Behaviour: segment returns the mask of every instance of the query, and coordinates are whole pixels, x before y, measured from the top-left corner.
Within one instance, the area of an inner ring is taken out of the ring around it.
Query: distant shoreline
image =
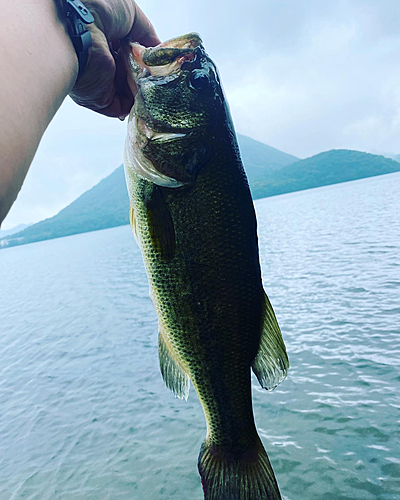
[[[254,200],[285,194],[393,173],[400,171],[400,163],[392,159],[377,155],[350,150],[331,150],[302,160],[245,136],[238,135],[239,144],[251,191]],[[123,167],[121,166],[54,216],[13,233],[0,238],[0,249],[77,234],[121,226],[129,223],[129,202]]]

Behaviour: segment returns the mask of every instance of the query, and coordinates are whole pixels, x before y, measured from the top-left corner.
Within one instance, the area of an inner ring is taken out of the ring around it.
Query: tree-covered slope
[[[128,215],[129,202],[125,182],[123,167],[121,166],[114,172],[53,217],[40,222],[31,226],[25,230],[0,240],[0,247],[11,246],[54,238],[126,224],[129,222]],[[238,139],[242,157],[249,179],[256,179],[263,176],[266,171],[272,171],[299,159],[260,142],[256,141],[240,134]]]
[[[129,202],[125,181],[124,170],[121,166],[95,186],[86,192],[52,218],[47,219],[31,226],[22,231],[4,239],[3,246],[11,246],[49,239],[85,232],[117,226],[130,223],[128,214]]]
[[[241,153],[242,160],[244,165],[249,182],[251,184],[256,180],[263,177],[268,172],[273,172],[278,170],[299,160],[299,158],[281,151],[244,135],[238,134],[238,141]]]
[[[20,224],[15,227],[11,229],[5,230],[0,229],[0,239],[6,236],[9,236],[18,232],[20,232],[32,224]]]
[[[292,163],[293,157],[244,136],[238,136],[243,160],[249,178],[252,194],[254,199],[332,184],[400,171],[400,163],[386,157],[348,150],[334,150],[322,153],[309,158]],[[53,217],[33,225],[20,232],[0,240],[0,247],[17,245],[127,224],[129,204],[123,168],[122,166]]]
[[[306,159],[298,161],[275,172],[269,173],[262,178],[255,181],[252,186],[253,197],[258,198],[323,186],[400,171],[400,164],[393,160],[381,156],[350,150],[333,150],[321,153]]]

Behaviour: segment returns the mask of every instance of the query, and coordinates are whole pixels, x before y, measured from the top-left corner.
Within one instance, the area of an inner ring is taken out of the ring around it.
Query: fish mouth
[[[134,95],[137,93],[137,85],[136,81],[141,78],[149,76],[166,76],[171,75],[180,71],[183,64],[195,58],[195,52],[198,47],[202,47],[202,41],[200,37],[197,33],[189,33],[189,34],[171,39],[156,46],[147,48],[135,42],[133,42],[127,37],[121,41],[121,49],[128,74],[132,76],[128,82]]]
[[[182,123],[178,126],[173,123],[169,123],[153,113],[152,108],[147,105],[143,92],[148,80],[153,80],[155,86],[167,84],[180,78],[182,73],[189,69],[186,63],[191,67],[197,65],[198,54],[203,50],[201,38],[195,32],[186,35],[169,40],[154,47],[147,48],[126,38],[121,43],[121,52],[126,67],[128,83],[135,98],[135,104],[131,111],[128,122],[128,132],[125,151],[125,165],[135,173],[153,183],[163,187],[176,188],[189,185],[193,182],[193,175],[169,168],[167,161],[162,161],[161,172],[157,167],[159,162],[154,160],[155,151],[166,151],[167,155],[174,151],[182,149],[180,143],[176,146],[170,143],[193,137],[193,127],[188,123]],[[204,129],[204,125],[196,127],[196,131]]]
[[[171,39],[154,47],[145,47],[136,42],[132,42],[129,37],[125,37],[121,42],[121,52],[127,72],[127,77],[128,83],[134,97],[139,93],[140,85],[140,81],[150,77],[166,77],[165,81],[181,72],[182,66],[186,63],[193,63],[199,50],[203,47],[201,37],[196,33],[191,33]],[[150,129],[142,119],[139,127],[145,134],[148,139],[153,142],[165,142],[185,136],[184,134],[176,132],[168,126],[160,123],[154,124],[157,129],[162,128],[162,131]],[[150,112],[148,118],[150,122],[153,122]]]

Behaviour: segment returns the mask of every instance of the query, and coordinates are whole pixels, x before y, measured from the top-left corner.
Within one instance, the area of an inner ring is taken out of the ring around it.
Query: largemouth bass
[[[198,465],[206,500],[257,500],[281,498],[273,470],[255,427],[251,393],[251,367],[263,388],[272,389],[286,376],[288,365],[286,350],[273,309],[263,289],[259,261],[255,213],[234,130],[216,67],[205,51],[198,35],[190,34],[148,49],[126,41],[123,51],[130,85],[136,97],[129,119],[124,162],[131,207],[130,218],[133,232],[141,248],[150,286],[150,294],[159,319],[159,359],[162,376],[167,386],[180,398],[188,398],[190,380],[199,397],[207,423],[207,435],[199,454]]]

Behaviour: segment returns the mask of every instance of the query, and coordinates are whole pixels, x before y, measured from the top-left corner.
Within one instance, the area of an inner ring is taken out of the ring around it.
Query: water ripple
[[[0,494],[1,499],[63,500],[202,499],[196,464],[198,451],[205,434],[205,420],[194,390],[186,403],[178,400],[164,388],[157,364],[157,320],[148,295],[148,286],[141,259],[128,226],[2,250],[0,254]],[[263,392],[254,376],[252,380],[256,422],[286,500],[393,500],[400,497],[400,449],[399,445],[400,371],[399,291],[400,287],[400,219],[397,214],[400,173],[257,201],[262,270],[265,287],[277,314],[288,349],[291,365],[287,380],[272,393]]]

